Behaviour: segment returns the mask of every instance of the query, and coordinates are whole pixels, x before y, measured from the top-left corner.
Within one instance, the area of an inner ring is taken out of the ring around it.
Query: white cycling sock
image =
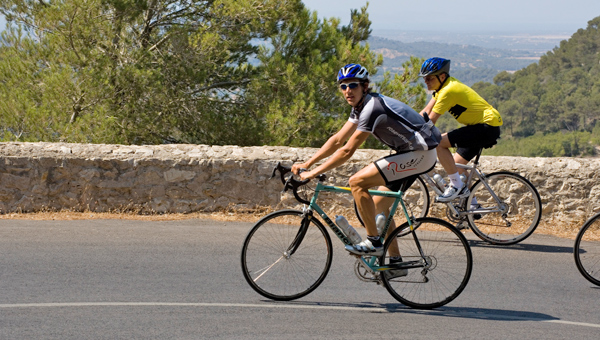
[[[463,183],[458,172],[457,172],[453,174],[449,174],[448,177],[451,182],[452,185],[458,189],[460,189],[463,187]]]

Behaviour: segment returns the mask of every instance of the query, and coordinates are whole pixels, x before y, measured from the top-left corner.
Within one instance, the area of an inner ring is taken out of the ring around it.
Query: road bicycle
[[[574,256],[576,265],[581,274],[589,281],[594,284],[600,286],[600,212],[586,221],[578,233],[575,240],[574,247]]]
[[[302,210],[287,209],[274,212],[262,218],[251,228],[244,241],[241,253],[241,265],[245,279],[254,290],[263,296],[275,300],[286,301],[300,298],[315,290],[324,280],[331,266],[333,252],[331,238],[319,216],[344,245],[353,245],[349,239],[316,202],[321,192],[350,193],[350,188],[325,185],[326,175],[320,175],[314,189],[306,189],[308,181],[297,180],[289,168],[278,164],[273,172],[273,176],[279,174],[285,190],[291,190],[295,198],[304,205]],[[363,256],[348,254],[357,257],[353,270],[360,280],[384,285],[388,292],[400,302],[413,308],[428,309],[440,307],[455,299],[467,285],[472,271],[472,254],[465,236],[449,223],[440,219],[428,217],[418,218],[411,217],[402,199],[402,190],[395,192],[389,191],[369,190],[371,194],[395,199],[380,235],[388,235],[384,242],[384,252],[382,256]],[[403,210],[407,222],[387,234],[396,210]],[[390,262],[390,256],[396,243],[403,262]],[[404,275],[395,277],[389,273],[404,269]]]
[[[491,244],[504,245],[511,245],[523,241],[533,233],[540,222],[542,211],[541,199],[537,190],[527,179],[520,175],[509,171],[500,171],[489,174],[485,174],[479,170],[479,163],[482,147],[471,165],[455,164],[460,168],[466,170],[467,174],[464,178],[465,185],[470,188],[470,195],[460,195],[454,200],[450,202],[445,202],[447,219],[456,224],[457,229],[465,229],[469,228],[481,239]],[[407,190],[405,200],[418,217],[425,217],[429,212],[432,200],[428,188],[432,190],[436,197],[442,194],[445,188],[443,183],[439,183],[429,174],[425,173],[418,176]]]

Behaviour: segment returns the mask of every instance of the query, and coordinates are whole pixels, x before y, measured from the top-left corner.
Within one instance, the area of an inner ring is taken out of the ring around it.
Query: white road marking
[[[256,308],[270,308],[274,309],[279,308],[297,309],[318,310],[336,310],[362,312],[371,312],[388,313],[392,311],[382,307],[339,306],[319,305],[281,304],[250,304],[228,303],[189,303],[167,302],[71,302],[69,303],[33,303],[11,304],[0,304],[0,309],[37,308],[54,308],[77,307],[145,307],[149,306],[154,307],[215,307]],[[494,318],[525,321],[530,321],[561,324],[586,327],[600,328],[600,324],[568,321],[564,320],[510,316],[503,314],[486,314],[486,319]],[[437,316],[466,317],[471,317],[479,318],[483,315],[479,313],[460,312],[450,316],[447,311],[441,313]],[[408,313],[423,314],[423,311],[406,309],[401,311]],[[437,315],[436,310],[425,312],[429,315]]]

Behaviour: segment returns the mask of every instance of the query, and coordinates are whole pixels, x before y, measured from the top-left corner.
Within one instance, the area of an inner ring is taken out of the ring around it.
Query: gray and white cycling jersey
[[[441,134],[432,121],[427,120],[409,106],[395,99],[375,93],[366,94],[362,107],[353,108],[348,121],[358,125],[357,130],[371,133],[381,142],[399,153],[421,150],[429,150],[435,148],[441,140]]]

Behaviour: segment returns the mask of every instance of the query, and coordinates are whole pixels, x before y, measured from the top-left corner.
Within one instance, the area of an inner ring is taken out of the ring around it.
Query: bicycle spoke
[[[290,300],[302,297],[314,290],[324,279],[331,264],[331,241],[321,222],[313,218],[308,225],[306,232],[298,245],[298,237],[304,216],[301,211],[289,210],[284,210],[268,215],[259,221],[252,229],[247,236],[242,249],[241,259],[244,276],[252,288],[260,294],[266,297],[277,300]],[[293,255],[290,251],[293,245],[295,250]]]
[[[265,268],[255,271],[255,273],[261,273],[252,281],[256,282],[266,273],[282,259],[285,257],[283,256],[282,256],[269,266]]]
[[[404,263],[417,261],[422,263],[421,267],[407,269],[405,275],[393,278],[382,275],[383,282],[389,292],[399,301],[414,308],[435,308],[446,304],[456,298],[462,291],[469,280],[472,268],[472,257],[470,249],[466,240],[462,234],[445,221],[434,218],[416,219],[420,226],[412,233],[401,232],[404,225],[397,229],[386,244],[386,266],[390,256],[396,255],[397,251],[393,249],[395,242]],[[416,244],[414,235],[416,235],[424,255],[425,265]]]
[[[587,220],[579,232],[575,240],[574,251],[575,261],[578,269],[583,276],[589,281],[596,285],[600,286],[600,213]]]
[[[520,175],[508,172],[498,172],[486,176],[486,182],[493,191],[493,195],[480,179],[472,188],[471,193],[467,201],[468,205],[475,202],[481,206],[468,215],[468,221],[474,233],[482,239],[491,243],[508,245],[518,243],[532,234],[539,223],[541,216],[541,201],[536,190],[530,182]]]

